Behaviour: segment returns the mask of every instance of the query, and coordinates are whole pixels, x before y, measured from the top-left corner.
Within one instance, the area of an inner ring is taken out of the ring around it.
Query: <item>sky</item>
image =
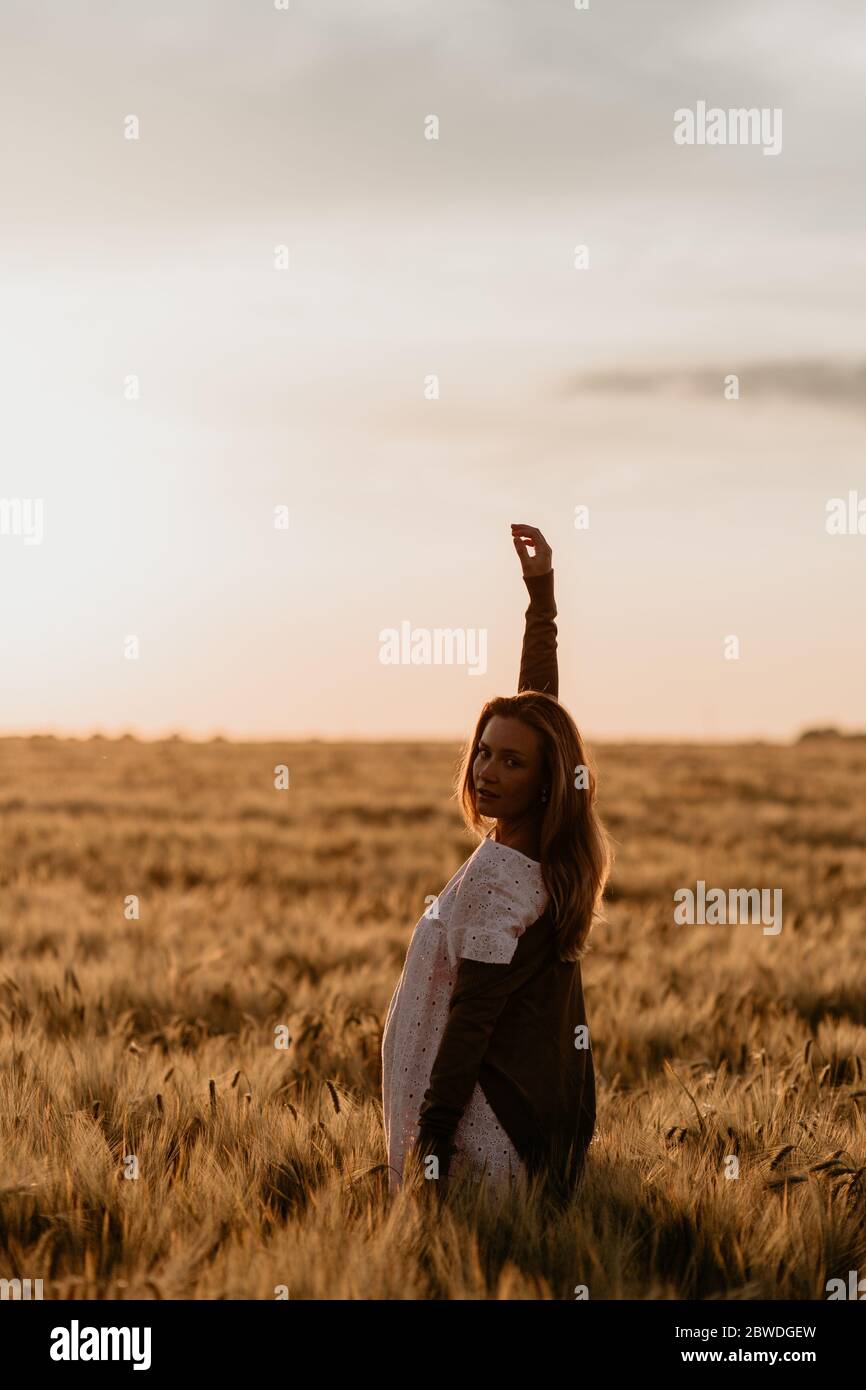
[[[564,0],[324,3],[73,2],[51,11],[5,0],[0,19],[6,73],[0,96],[4,214],[0,231],[0,651],[4,680],[0,732],[210,737],[465,737],[486,697],[515,689],[525,598],[509,523],[537,524],[554,548],[563,701],[594,738],[789,739],[808,726],[863,727],[866,687],[863,602],[866,535],[827,533],[827,502],[866,494],[866,120],[866,18],[859,3],[591,3],[583,12]],[[781,149],[767,156],[759,144],[675,144],[675,111],[698,106],[780,111]],[[484,633],[485,664],[383,664],[383,632]],[[42,502],[40,543],[28,544],[11,503]]]

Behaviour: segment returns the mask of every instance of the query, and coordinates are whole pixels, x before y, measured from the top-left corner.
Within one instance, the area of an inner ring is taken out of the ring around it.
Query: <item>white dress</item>
[[[542,914],[548,901],[539,863],[487,837],[458,870],[416,924],[402,972],[387,1012],[382,1041],[383,1111],[391,1190],[400,1187],[405,1155],[417,1136],[419,1113],[445,1026],[460,958],[506,964],[512,959],[520,934]],[[494,1180],[508,1182],[525,1167],[477,1083],[452,1139],[456,1150],[449,1172],[488,1173]]]

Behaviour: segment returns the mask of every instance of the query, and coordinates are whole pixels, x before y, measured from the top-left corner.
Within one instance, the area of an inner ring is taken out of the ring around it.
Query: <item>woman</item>
[[[458,778],[458,795],[467,827],[487,834],[416,925],[402,973],[388,1010],[383,1036],[383,1108],[391,1188],[399,1188],[410,1153],[424,1164],[424,1175],[443,1180],[458,1173],[487,1174],[504,1183],[544,1168],[571,1189],[578,1182],[595,1125],[595,1081],[579,964],[611,863],[608,842],[595,810],[596,784],[575,723],[559,703],[552,551],[536,527],[512,525],[512,534],[529,594],[517,696],[493,698],[483,708]]]

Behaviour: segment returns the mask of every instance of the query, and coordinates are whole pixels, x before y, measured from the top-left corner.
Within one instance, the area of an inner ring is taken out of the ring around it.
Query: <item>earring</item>
[[[546,805],[548,798],[548,788],[546,787],[542,789],[541,796],[541,802]]]

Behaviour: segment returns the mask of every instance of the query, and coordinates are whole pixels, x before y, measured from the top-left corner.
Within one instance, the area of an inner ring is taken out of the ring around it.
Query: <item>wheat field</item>
[[[440,744],[248,743],[35,738],[2,740],[2,905],[0,941],[0,1277],[43,1278],[46,1299],[575,1299],[824,1299],[826,1280],[866,1268],[866,962],[864,949],[866,742],[823,737],[788,746],[596,745],[603,817],[615,841],[616,867],[582,972],[598,1076],[598,1124],[581,1189],[563,1204],[539,1184],[515,1196],[464,1183],[438,1204],[411,1187],[389,1198],[380,1105],[382,1024],[416,919],[471,849],[451,795],[458,747]],[[773,937],[756,924],[674,926],[672,893],[701,879],[711,886],[783,889],[784,928]],[[288,789],[274,786],[278,766],[288,768]]]

